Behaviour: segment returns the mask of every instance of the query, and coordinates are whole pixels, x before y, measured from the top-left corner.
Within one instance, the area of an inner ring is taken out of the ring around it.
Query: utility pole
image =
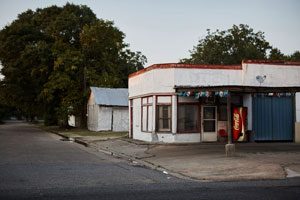
[[[80,126],[83,128],[87,127],[87,84],[86,71],[86,67],[87,63],[84,55],[83,54],[82,50],[81,53],[82,51],[83,61],[83,84],[82,82],[83,86],[83,106],[81,116],[81,122]]]

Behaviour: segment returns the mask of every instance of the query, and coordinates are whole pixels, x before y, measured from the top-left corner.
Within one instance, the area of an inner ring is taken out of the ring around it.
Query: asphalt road
[[[44,132],[28,124],[17,122],[8,122],[0,127],[0,199],[141,199],[145,200],[150,199],[256,199],[300,199],[300,179],[295,178],[284,180],[240,182],[229,182],[209,183],[178,179],[167,174],[135,165],[132,163],[103,154],[93,149],[87,148],[75,143],[62,141],[60,137],[53,134]]]

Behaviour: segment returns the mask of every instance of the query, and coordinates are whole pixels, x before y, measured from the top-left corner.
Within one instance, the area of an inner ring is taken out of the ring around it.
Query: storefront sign
[[[212,96],[227,97],[228,95],[228,90],[220,91],[194,91],[188,90],[190,91],[183,91],[176,93],[178,96],[185,97],[193,97],[197,99],[201,98],[202,97],[214,97]]]

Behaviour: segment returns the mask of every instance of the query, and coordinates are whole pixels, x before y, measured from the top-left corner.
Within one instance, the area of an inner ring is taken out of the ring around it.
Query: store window
[[[153,98],[151,97],[146,97],[142,98],[142,127],[142,131],[145,132],[151,132],[153,128],[152,123],[152,118],[153,108],[152,110],[153,102]]]
[[[227,121],[227,105],[220,105],[219,108],[219,113],[218,118],[219,116],[219,121]]]
[[[178,113],[177,120],[178,132],[199,132],[199,109],[198,105],[192,104],[179,104],[178,107]]]
[[[157,130],[163,132],[170,132],[171,130],[171,121],[172,117],[171,112],[171,104],[172,104],[171,100],[171,96],[158,96],[157,99]]]

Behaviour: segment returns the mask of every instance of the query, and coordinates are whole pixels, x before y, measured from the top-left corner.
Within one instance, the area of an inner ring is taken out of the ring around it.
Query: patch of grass
[[[42,129],[49,132],[56,132],[63,135],[67,137],[90,137],[94,136],[98,138],[100,138],[99,137],[104,139],[107,138],[113,138],[128,137],[128,132],[120,132],[104,131],[98,132],[90,131],[86,129],[78,128],[72,128],[64,129],[57,126],[46,126],[39,124],[37,126]]]
[[[50,131],[51,132],[52,131],[59,132],[59,130],[63,130],[64,129],[60,129],[59,126],[46,126],[43,124],[35,124],[35,126],[37,126],[39,128],[49,132]]]
[[[128,136],[128,132],[118,132],[106,131],[98,132],[90,131],[85,129],[81,129],[73,128],[75,129],[59,130],[58,132],[65,135],[69,137],[76,136],[82,136],[80,137],[89,136],[106,137],[115,137],[113,138],[120,137],[124,137]]]

